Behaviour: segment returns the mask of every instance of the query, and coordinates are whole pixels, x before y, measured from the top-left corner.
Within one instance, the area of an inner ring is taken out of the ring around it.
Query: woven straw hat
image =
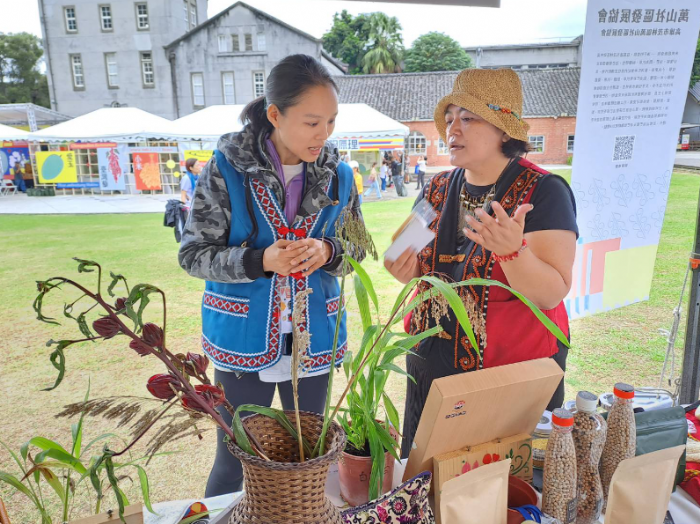
[[[448,107],[452,104],[463,108],[479,116],[499,129],[503,130],[511,138],[527,142],[529,125],[522,120],[523,99],[521,82],[517,74],[511,69],[466,69],[460,73],[455,81],[452,92],[439,102],[434,113],[434,120],[439,133],[443,141],[447,142],[446,131],[445,113]]]

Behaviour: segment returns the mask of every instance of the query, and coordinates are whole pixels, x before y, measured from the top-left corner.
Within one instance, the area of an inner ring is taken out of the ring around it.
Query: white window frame
[[[153,58],[153,53],[149,51],[145,51],[140,53],[140,60],[141,70],[142,84],[144,88],[155,88],[155,72]],[[151,82],[148,82],[147,79],[150,74]]]
[[[218,52],[221,53],[225,53],[229,52],[228,48],[228,44],[229,38],[225,35],[218,35]]]
[[[567,153],[571,153],[572,154],[574,153],[575,141],[575,135],[567,135]]]
[[[408,138],[408,155],[427,155],[427,140],[425,136],[418,131],[412,131]],[[418,148],[418,145],[422,143],[422,148]]]
[[[100,20],[100,27],[102,32],[112,32],[114,28],[113,23],[113,18],[110,4],[100,4],[98,7],[98,12]],[[105,9],[107,10],[107,14],[105,14]]]
[[[85,88],[84,65],[83,67],[82,59],[80,54],[70,54],[69,57],[71,69],[71,74],[73,85],[74,90],[84,90]]]
[[[194,28],[198,25],[197,8],[196,3],[195,3],[190,2],[190,28]]]
[[[67,33],[78,33],[77,14],[75,6],[64,6],[63,10],[64,14],[64,19],[65,29]],[[69,17],[69,11],[72,11],[72,17]],[[74,27],[72,30],[70,27],[71,21]]]
[[[232,39],[232,52],[239,52],[241,51],[240,42],[240,35],[237,33],[235,33],[231,35]]]
[[[150,18],[148,6],[147,2],[135,2],[136,27],[138,31],[146,31],[150,29]],[[141,7],[145,8],[145,13],[141,13]],[[143,23],[145,19],[145,24]]]
[[[183,2],[184,19],[185,23],[185,30],[187,33],[190,29],[189,14],[189,0],[182,0]]]
[[[118,65],[115,52],[109,52],[104,54],[105,58],[105,62],[107,81],[108,88],[115,89],[119,87],[118,72]]]
[[[264,96],[265,92],[265,75],[264,71],[253,71],[252,76],[253,74],[253,86],[254,98],[259,98],[260,96]],[[260,75],[261,79],[258,79]]]
[[[532,149],[530,153],[533,154],[543,154],[545,151],[545,147],[546,139],[544,135],[533,135],[528,137],[528,141]],[[538,146],[541,142],[541,151]]]
[[[244,36],[244,48],[246,52],[253,51],[253,42],[252,33],[245,33]]]
[[[191,85],[192,99],[193,107],[197,108],[205,106],[205,101],[204,82],[203,73],[199,72],[191,73]],[[200,83],[198,86],[195,82],[195,79],[199,79]],[[197,93],[198,87],[201,91],[201,95]]]
[[[437,154],[440,155],[449,155],[449,152],[450,153],[448,144],[443,141],[442,138],[439,138],[438,143],[438,150]]]
[[[236,105],[235,84],[235,76],[233,71],[225,71],[221,73],[222,85],[222,99],[224,105]],[[230,86],[230,92],[227,96],[227,86]],[[230,78],[230,82],[226,81]]]
[[[257,41],[258,51],[266,51],[266,37],[265,33],[261,32],[257,34]]]

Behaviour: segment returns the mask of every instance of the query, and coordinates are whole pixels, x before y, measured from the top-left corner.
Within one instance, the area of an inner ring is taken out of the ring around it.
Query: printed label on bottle
[[[573,498],[567,505],[567,513],[566,520],[565,524],[569,524],[575,521],[577,516],[577,498]]]

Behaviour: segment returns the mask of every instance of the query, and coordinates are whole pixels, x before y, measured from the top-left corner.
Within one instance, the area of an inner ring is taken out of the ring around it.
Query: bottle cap
[[[563,427],[570,427],[574,425],[574,420],[573,416],[569,411],[562,408],[554,410],[552,416],[552,420],[553,424]]]
[[[597,396],[587,391],[582,391],[578,393],[576,400],[576,406],[579,411],[592,412],[596,411],[598,402]]]
[[[619,398],[628,399],[633,399],[635,395],[634,387],[628,384],[624,383],[616,383],[614,387],[614,395]]]

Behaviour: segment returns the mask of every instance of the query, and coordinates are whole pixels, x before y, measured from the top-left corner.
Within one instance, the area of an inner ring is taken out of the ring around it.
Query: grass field
[[[16,451],[29,438],[39,435],[70,445],[70,420],[53,418],[63,405],[82,400],[90,378],[93,398],[120,395],[146,396],[145,382],[150,375],[163,370],[155,359],[139,359],[119,338],[95,346],[83,344],[67,351],[67,373],[63,384],[53,392],[39,391],[53,384],[55,372],[48,359],[50,351],[44,342],[74,334],[74,325],[57,328],[38,323],[31,306],[35,293],[35,281],[58,275],[77,276],[72,256],[99,261],[106,270],[124,274],[132,283],[149,282],[166,291],[168,298],[169,346],[176,351],[199,351],[201,282],[188,276],[177,266],[177,247],[170,229],[162,227],[162,214],[63,216],[0,216],[0,348],[3,354],[0,369],[0,438]],[[572,323],[572,345],[567,376],[567,399],[582,387],[595,392],[608,391],[614,382],[621,380],[640,385],[656,385],[664,358],[666,342],[657,329],[670,326],[693,240],[700,176],[674,174],[649,301]],[[174,442],[166,448],[180,453],[155,459],[148,467],[154,501],[202,496],[214,454],[214,434],[209,432],[203,441],[190,440]],[[390,235],[411,207],[410,199],[365,204],[365,219],[381,254],[388,246]],[[387,311],[399,287],[378,262],[368,260],[363,264],[371,276]],[[38,519],[25,498],[0,485],[0,496],[5,500],[13,522],[34,522]],[[113,429],[108,421],[100,419],[87,419],[85,440]],[[394,376],[387,387],[400,411],[404,401],[404,381]],[[350,349],[358,343],[360,335],[355,304],[350,300]],[[18,473],[5,450],[0,450],[0,469]],[[83,495],[74,508],[74,517],[88,514],[88,498]],[[125,491],[132,501],[139,500],[138,486],[125,481]],[[59,301],[53,300],[55,316],[62,316]],[[344,380],[337,380],[336,395],[344,388]],[[161,317],[157,305],[152,311],[153,320]],[[91,282],[91,275],[80,275],[80,281]],[[677,345],[682,347],[682,332]]]

